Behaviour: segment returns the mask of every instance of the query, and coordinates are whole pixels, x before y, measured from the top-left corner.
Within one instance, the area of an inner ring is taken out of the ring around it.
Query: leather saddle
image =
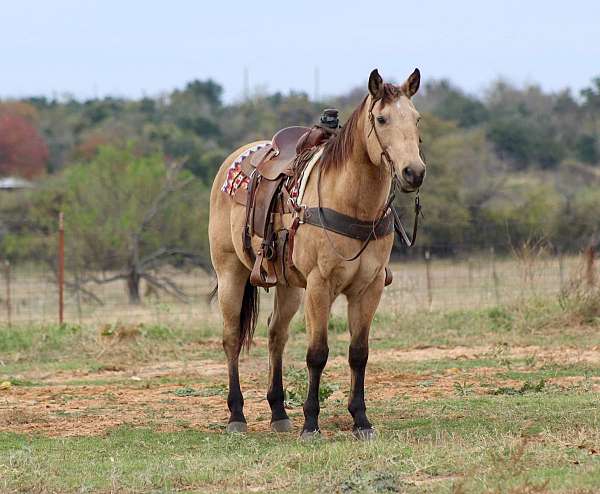
[[[293,164],[297,154],[297,146],[298,142],[303,135],[310,131],[309,128],[301,126],[293,126],[282,129],[274,135],[270,144],[251,155],[250,163],[257,171],[261,176],[267,180],[277,180],[282,175],[291,176],[293,173]]]
[[[277,272],[285,272],[285,256],[284,252],[287,241],[288,230],[276,229],[275,216],[294,212],[289,202],[289,185],[299,174],[307,160],[301,159],[305,152],[324,142],[331,136],[320,127],[293,126],[282,129],[275,134],[269,144],[252,154],[242,162],[242,171],[251,178],[247,190],[239,190],[235,198],[237,202],[245,204],[246,216],[243,237],[244,250],[255,263],[249,280],[253,285],[267,288],[276,285],[278,281]],[[258,252],[254,252],[251,241],[255,235],[263,239]],[[277,269],[275,261],[281,262],[281,269]]]

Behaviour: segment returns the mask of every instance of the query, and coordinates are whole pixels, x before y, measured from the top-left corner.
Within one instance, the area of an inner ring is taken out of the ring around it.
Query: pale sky
[[[576,92],[600,74],[600,1],[511,0],[397,1],[389,0],[254,1],[61,0],[0,0],[0,97],[71,93],[79,98],[109,95],[136,97],[154,95],[183,86],[188,80],[212,78],[225,87],[225,98],[229,101],[242,97],[244,85],[244,67],[248,68],[250,90],[300,90],[315,94],[315,70],[318,66],[320,95],[334,95],[366,82],[371,68],[378,67],[383,77],[402,81],[416,66],[421,69],[423,80],[445,77],[472,93],[480,93],[499,75],[517,84],[536,82],[549,91],[570,87]]]

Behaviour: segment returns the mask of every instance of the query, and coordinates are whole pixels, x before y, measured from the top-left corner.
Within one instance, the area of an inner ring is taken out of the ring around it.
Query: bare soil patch
[[[119,364],[105,367],[97,371],[63,371],[51,374],[29,373],[24,377],[36,380],[36,386],[14,386],[0,391],[0,430],[21,433],[40,433],[50,436],[100,435],[119,425],[146,426],[162,431],[190,428],[202,431],[217,431],[222,429],[228,418],[225,391],[227,372],[225,363],[214,360],[188,360],[136,365]],[[446,348],[432,347],[407,350],[372,351],[370,358],[371,362],[416,361],[451,359],[457,360],[457,367],[434,373],[422,372],[417,373],[383,370],[375,365],[367,373],[367,400],[374,409],[378,404],[408,397],[417,401],[457,395],[457,386],[471,394],[489,394],[491,389],[484,382],[493,382],[493,386],[519,388],[523,382],[500,377],[505,369],[494,367],[457,368],[460,360],[484,358],[494,354],[495,349],[488,347],[462,347]],[[250,431],[268,431],[270,416],[266,395],[267,363],[264,358],[250,357],[243,360],[241,377],[245,400],[245,409]],[[324,381],[337,383],[340,387],[325,401],[325,410],[333,412],[323,414],[323,429],[351,429],[351,420],[345,409],[349,382],[349,372],[345,357],[337,357],[330,360],[325,372]],[[533,356],[544,361],[567,363],[579,362],[600,363],[600,350],[595,348],[584,351],[566,348],[551,349],[534,347],[508,348],[503,356],[518,357]],[[549,379],[547,384],[568,387],[580,385],[584,376]],[[298,428],[302,420],[302,409],[298,407],[289,410]],[[586,384],[596,391],[600,391],[600,378],[587,378]],[[179,377],[183,383],[160,383],[164,376],[175,382]],[[400,406],[397,418],[402,418]]]

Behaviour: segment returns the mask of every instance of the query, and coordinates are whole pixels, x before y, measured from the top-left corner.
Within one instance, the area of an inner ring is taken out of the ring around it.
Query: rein
[[[322,168],[320,165],[317,180],[317,187],[318,205],[317,210],[321,226],[332,249],[339,258],[348,262],[356,260],[364,251],[372,240],[376,239],[375,229],[384,221],[390,210],[394,220],[394,230],[400,236],[408,248],[412,247],[415,243],[417,235],[419,214],[422,214],[419,196],[419,190],[416,191],[414,210],[415,215],[411,237],[409,237],[393,204],[395,197],[396,191],[400,184],[394,163],[387,150],[383,145],[375,124],[375,118],[373,112],[374,105],[382,98],[372,99],[368,115],[371,126],[369,136],[373,131],[381,149],[381,159],[382,165],[385,161],[390,172],[392,180],[389,193],[381,214],[373,222],[371,231],[357,252],[352,256],[346,257],[339,253],[334,245],[324,221],[321,203],[321,182]]]

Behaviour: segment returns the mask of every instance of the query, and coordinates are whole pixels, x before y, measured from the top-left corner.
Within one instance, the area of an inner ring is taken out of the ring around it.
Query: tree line
[[[178,288],[156,274],[161,263],[206,265],[208,189],[222,160],[240,144],[270,137],[276,130],[289,125],[312,125],[324,107],[337,107],[346,119],[367,92],[362,86],[345,94],[314,102],[301,92],[258,94],[243,101],[224,103],[222,86],[212,80],[195,80],[167,94],[137,99],[109,97],[81,101],[70,97],[53,98],[37,97],[0,101],[0,176],[19,176],[34,179],[37,187],[24,193],[0,192],[0,256],[18,260],[49,258],[57,211],[62,210],[71,231],[70,258],[80,286],[107,281],[92,273],[107,272],[134,285],[142,279],[180,297]],[[600,195],[600,77],[577,95],[568,89],[548,93],[535,84],[521,87],[497,80],[481,95],[470,95],[445,79],[427,82],[414,100],[422,115],[422,147],[428,166],[428,177],[421,193],[425,216],[419,240],[421,246],[444,255],[494,246],[509,249],[541,242],[560,251],[575,251],[594,239],[599,226]],[[399,200],[400,209],[410,216],[411,199],[404,197]],[[136,286],[129,295],[136,299]]]

